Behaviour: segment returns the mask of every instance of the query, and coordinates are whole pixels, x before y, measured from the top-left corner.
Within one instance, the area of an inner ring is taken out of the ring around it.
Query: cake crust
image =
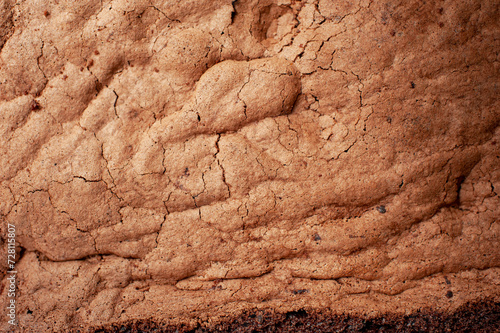
[[[437,318],[460,318],[460,313],[486,313],[498,323],[498,303],[500,295],[500,203],[499,6],[497,1],[461,0],[446,1],[212,0],[169,1],[149,0],[21,1],[5,0],[0,7],[0,263],[2,318],[8,318],[10,300],[16,301],[15,326],[0,320],[0,331],[43,332],[86,331],[160,325],[173,328],[246,331],[240,326],[259,327],[258,316],[270,316],[267,326],[328,323],[368,321],[381,326],[382,317],[398,326],[416,321],[440,328]],[[10,296],[9,242],[15,237],[15,299]]]

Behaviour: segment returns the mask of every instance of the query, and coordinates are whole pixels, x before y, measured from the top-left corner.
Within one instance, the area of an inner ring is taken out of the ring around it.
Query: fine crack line
[[[231,196],[231,191],[229,185],[228,183],[227,185],[225,174],[225,170],[219,158],[218,159],[218,155],[220,151],[219,143],[221,136],[221,134],[218,134],[218,137],[215,144],[216,150],[217,150],[214,156],[218,164],[222,171],[222,179],[227,188],[228,194],[228,198],[232,197]]]

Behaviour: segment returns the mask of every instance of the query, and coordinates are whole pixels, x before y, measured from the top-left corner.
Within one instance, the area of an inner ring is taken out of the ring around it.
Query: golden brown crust
[[[57,331],[149,319],[189,327],[251,311],[274,309],[283,312],[332,309],[335,315],[400,316],[424,308],[451,314],[462,305],[488,297],[498,303],[500,276],[500,194],[500,147],[498,5],[495,1],[399,1],[255,0],[125,1],[119,0],[55,1],[5,1],[0,11],[0,124],[0,212],[2,303],[7,301],[7,224],[15,225],[17,246],[17,317],[20,331]]]

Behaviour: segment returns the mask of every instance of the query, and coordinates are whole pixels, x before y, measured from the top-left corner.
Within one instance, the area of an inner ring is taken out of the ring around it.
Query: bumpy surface
[[[334,313],[370,316],[412,314],[422,307],[451,313],[467,302],[500,297],[500,200],[499,3],[493,0],[448,1],[212,0],[167,1],[151,0],[21,1],[5,0],[0,9],[0,169],[1,305],[7,299],[7,223],[15,224],[18,255],[18,330],[29,332],[85,330],[104,325],[148,318],[184,327],[211,325],[250,310],[280,309],[281,313],[303,309],[331,309]],[[5,319],[0,328],[9,329]]]
[[[277,332],[284,333],[334,333],[377,333],[444,332],[458,332],[462,333],[477,332],[500,332],[500,302],[494,302],[486,300],[479,303],[466,304],[450,314],[438,313],[424,309],[410,315],[402,315],[386,314],[380,317],[372,318],[333,314],[328,311],[292,311],[285,313],[278,313],[272,310],[260,311],[253,313],[243,313],[236,318],[207,327],[200,325],[196,328],[188,329],[181,326],[172,326],[148,320],[111,324],[104,328],[97,328],[93,333],[126,333],[137,332],[146,333],[153,332],[176,333],[265,333]]]

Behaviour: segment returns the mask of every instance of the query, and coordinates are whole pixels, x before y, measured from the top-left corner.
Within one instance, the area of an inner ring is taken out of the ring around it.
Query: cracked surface
[[[6,302],[6,223],[16,224],[19,260],[18,318],[20,331],[63,331],[148,318],[188,327],[218,321],[252,309],[331,309],[338,314],[409,314],[423,307],[451,312],[467,302],[492,297],[498,302],[500,278],[500,142],[498,4],[494,1],[344,1],[311,0],[185,1],[175,2],[106,0],[25,2],[5,1],[0,10],[0,205],[2,302]]]

